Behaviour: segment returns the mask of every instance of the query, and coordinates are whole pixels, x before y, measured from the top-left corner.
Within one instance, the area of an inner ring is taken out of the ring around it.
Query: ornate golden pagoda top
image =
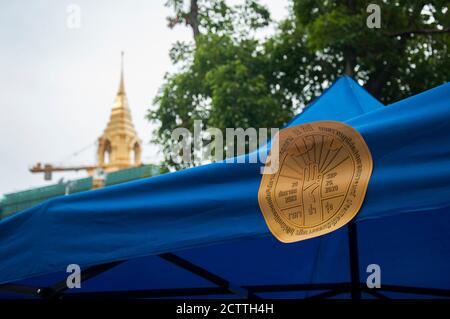
[[[137,134],[133,124],[131,114],[125,90],[124,79],[124,54],[122,51],[121,58],[121,70],[119,87],[107,126],[99,140],[98,147],[98,165],[104,166],[106,171],[113,171],[130,167],[132,166],[141,165],[141,141]]]

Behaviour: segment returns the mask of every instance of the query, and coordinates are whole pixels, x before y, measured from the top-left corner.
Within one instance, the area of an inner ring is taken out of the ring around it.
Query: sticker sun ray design
[[[275,237],[283,242],[294,242],[319,236],[335,230],[347,224],[358,212],[362,205],[372,170],[372,159],[368,147],[360,134],[353,128],[343,123],[330,121],[322,121],[293,127],[282,130],[275,142],[284,147],[272,149],[279,149],[280,166],[278,172],[263,175],[258,195],[258,199],[261,210],[268,226]]]

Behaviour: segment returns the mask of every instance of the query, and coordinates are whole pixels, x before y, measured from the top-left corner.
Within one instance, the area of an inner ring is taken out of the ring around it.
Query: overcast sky
[[[7,193],[47,184],[42,175],[29,173],[28,168],[37,162],[68,165],[95,163],[95,142],[105,128],[118,87],[120,67],[120,51],[125,50],[125,83],[134,123],[139,134],[145,143],[143,160],[147,163],[158,162],[157,148],[149,144],[152,127],[145,119],[146,112],[163,81],[164,74],[171,69],[168,51],[176,40],[191,40],[191,30],[180,26],[172,30],[167,27],[166,17],[171,14],[171,9],[164,7],[165,0],[88,0],[56,1],[0,0],[0,165],[0,194]],[[287,15],[287,0],[260,1],[268,5],[276,21]],[[68,7],[75,3],[81,10],[81,28],[68,28]],[[63,175],[66,179],[86,177],[85,172],[66,174],[55,174],[52,183],[57,182]],[[87,148],[79,156],[70,156],[83,148]],[[265,32],[272,33],[272,27]]]

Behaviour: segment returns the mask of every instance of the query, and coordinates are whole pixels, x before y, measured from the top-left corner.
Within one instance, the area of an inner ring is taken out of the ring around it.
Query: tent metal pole
[[[349,283],[316,283],[314,284],[283,284],[277,285],[279,284],[263,285],[255,285],[243,286],[243,288],[247,289],[252,292],[257,293],[285,292],[309,291],[324,290],[338,290],[340,291],[345,290],[349,291]]]
[[[0,291],[10,292],[23,295],[33,296],[38,297],[37,293],[38,287],[21,285],[17,284],[1,284],[0,287]]]
[[[358,240],[357,237],[357,226],[355,222],[351,221],[348,226],[348,231],[349,253],[350,270],[351,280],[351,295],[352,299],[357,300],[361,299],[360,281],[359,264]]]
[[[184,259],[172,253],[165,253],[158,255],[162,259],[186,270],[215,284],[220,287],[228,289],[231,292],[237,295],[247,299],[259,299],[256,295],[243,288],[238,286],[234,286],[228,281],[207,270]]]
[[[375,289],[365,289],[364,291],[368,294],[372,295],[373,296],[378,299],[387,300],[391,299],[390,298],[379,292],[374,290]]]
[[[348,292],[348,289],[335,289],[337,290],[332,290],[321,293],[307,297],[306,296],[305,300],[318,300],[325,299],[337,296],[344,293]]]
[[[154,298],[176,298],[198,296],[203,296],[203,298],[207,298],[208,296],[221,295],[232,295],[233,293],[227,289],[220,287],[206,287],[202,288],[182,288],[166,289],[144,290],[109,291],[97,292],[85,292],[70,294],[62,294],[61,299],[66,300],[128,300]]]
[[[450,298],[450,290],[446,289],[434,288],[419,287],[407,286],[401,286],[385,284],[382,284],[380,288],[376,290],[386,292],[403,293],[421,295],[437,297],[441,297]]]
[[[54,299],[58,298],[68,289],[66,279],[65,279],[58,282],[51,286],[39,288],[36,293],[42,298],[45,299]],[[81,271],[81,281],[84,282],[101,274],[108,270],[109,270],[119,265],[125,261],[117,261],[115,262],[111,262],[109,263],[92,266],[85,270]]]

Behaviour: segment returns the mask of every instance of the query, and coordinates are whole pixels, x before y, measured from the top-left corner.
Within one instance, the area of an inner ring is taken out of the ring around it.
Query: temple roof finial
[[[118,94],[125,94],[124,81],[124,53],[122,50],[121,55],[121,72],[119,88]]]
[[[133,124],[130,109],[124,87],[124,54],[122,51],[121,56],[121,72],[119,89],[114,102],[108,124],[102,135],[99,138],[97,153],[98,153],[98,161],[97,165],[104,167],[107,172],[127,168],[131,166],[140,165],[141,161],[140,154],[140,150],[142,142],[138,136]],[[130,155],[134,150],[134,160]],[[106,154],[109,154],[107,159]]]

